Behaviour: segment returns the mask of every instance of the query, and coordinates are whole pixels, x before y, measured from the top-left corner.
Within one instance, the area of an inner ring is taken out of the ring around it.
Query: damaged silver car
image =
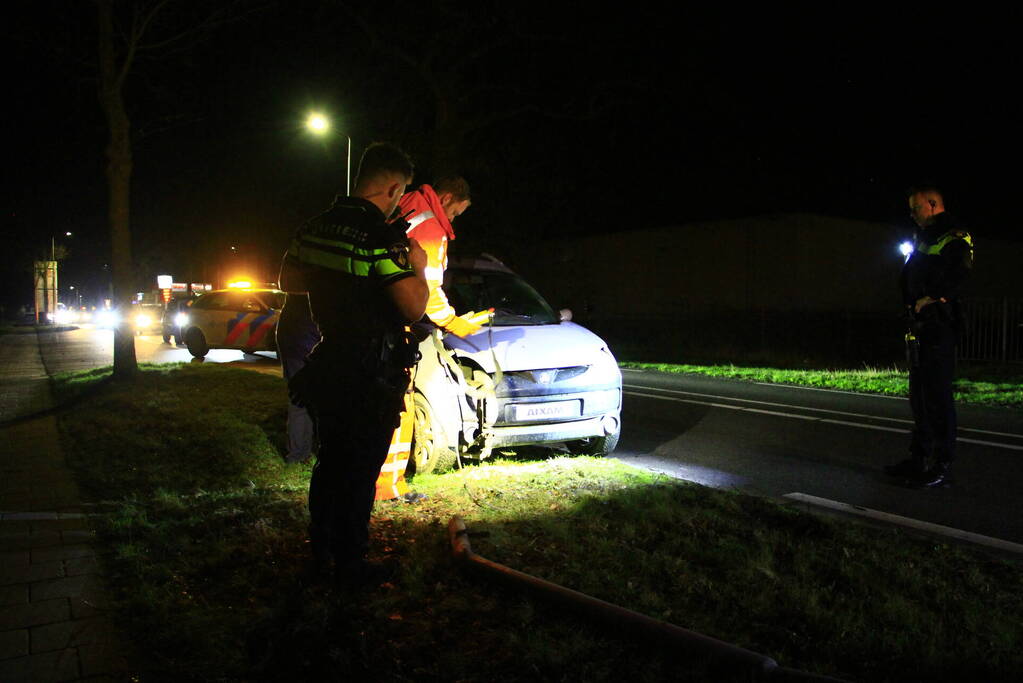
[[[492,319],[482,330],[463,339],[436,329],[420,344],[421,358],[415,379],[415,443],[410,465],[421,473],[447,468],[458,458],[484,459],[498,449],[526,445],[566,446],[574,454],[608,455],[615,450],[621,430],[622,375],[608,345],[592,332],[571,321],[571,311],[556,311],[524,280],[491,256],[469,261],[451,262],[445,273],[444,290],[457,311],[494,309]]]

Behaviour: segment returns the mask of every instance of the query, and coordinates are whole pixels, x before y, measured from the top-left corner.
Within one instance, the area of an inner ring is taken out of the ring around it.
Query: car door
[[[277,311],[271,308],[263,297],[265,293],[249,292],[236,292],[231,297],[233,315],[226,320],[224,346],[248,350],[266,350],[272,348],[273,332],[277,318]]]
[[[198,297],[191,306],[189,315],[193,326],[200,328],[209,346],[215,348],[223,347],[229,320],[236,314],[232,307],[232,303],[229,292],[211,292]]]

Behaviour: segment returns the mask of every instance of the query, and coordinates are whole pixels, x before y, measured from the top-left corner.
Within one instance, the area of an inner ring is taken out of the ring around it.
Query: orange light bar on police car
[[[229,288],[235,288],[244,289],[251,288],[251,282],[246,280],[239,280],[237,281],[229,282],[228,285]]]

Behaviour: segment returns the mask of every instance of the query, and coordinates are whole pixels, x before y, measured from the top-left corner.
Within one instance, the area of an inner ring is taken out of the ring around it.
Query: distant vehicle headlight
[[[152,323],[152,319],[149,315],[145,314],[139,314],[135,316],[135,326],[138,328],[145,328],[149,327]]]
[[[64,310],[58,310],[52,315],[51,320],[58,324],[67,324],[73,321],[71,312]]]
[[[189,321],[189,316],[185,313],[177,313],[174,318],[174,322],[175,326],[181,328],[186,326]]]
[[[119,322],[119,317],[116,311],[110,310],[102,310],[97,312],[95,317],[96,323],[101,326],[112,327],[116,327]]]

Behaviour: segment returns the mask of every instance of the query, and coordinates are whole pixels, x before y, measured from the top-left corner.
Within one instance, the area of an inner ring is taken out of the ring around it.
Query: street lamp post
[[[306,121],[307,128],[315,135],[322,137],[328,133],[331,127],[329,119],[321,113],[317,112],[311,112]],[[351,175],[350,171],[351,163],[351,138],[346,133],[345,137],[347,142],[346,175],[346,196],[351,195]]]

